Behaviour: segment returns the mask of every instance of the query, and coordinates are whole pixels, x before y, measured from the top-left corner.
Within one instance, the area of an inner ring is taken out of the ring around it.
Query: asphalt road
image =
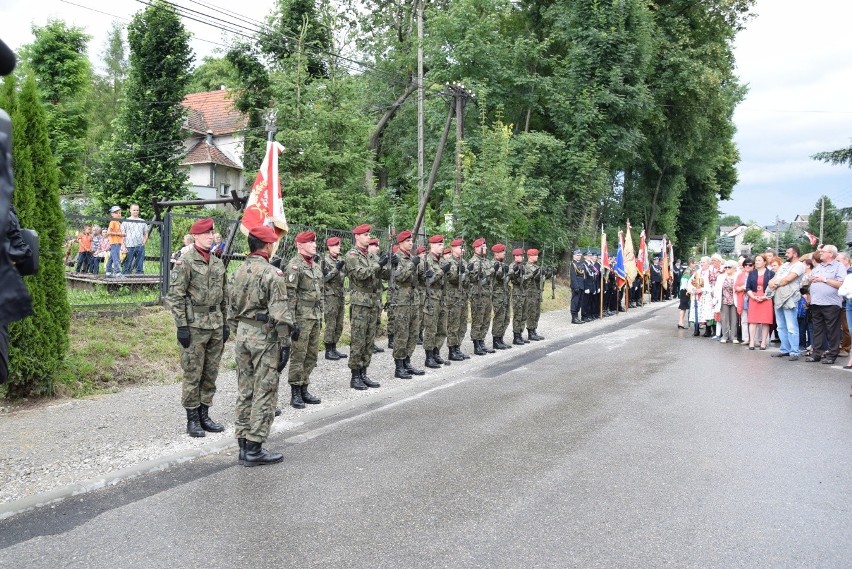
[[[0,567],[28,568],[291,567],[725,567],[852,567],[852,398],[848,396],[852,374],[837,367],[783,361],[762,352],[691,336],[675,329],[676,311],[668,308],[623,329],[611,318],[605,326],[578,338],[545,341],[510,360],[447,381],[413,384],[412,389],[325,415],[272,439],[267,446],[285,452],[285,463],[251,470],[237,465],[234,455],[216,455],[0,521]]]

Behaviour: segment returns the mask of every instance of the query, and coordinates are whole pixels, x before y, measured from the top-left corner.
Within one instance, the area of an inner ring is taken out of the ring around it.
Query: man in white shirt
[[[122,268],[122,273],[126,275],[134,272],[139,275],[143,274],[144,252],[144,248],[148,238],[149,232],[147,224],[139,216],[140,208],[138,204],[132,204],[130,207],[130,216],[121,223],[122,230],[125,236],[123,245],[126,252],[126,256]]]

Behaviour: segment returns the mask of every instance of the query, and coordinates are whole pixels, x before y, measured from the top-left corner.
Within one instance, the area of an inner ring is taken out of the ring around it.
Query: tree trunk
[[[378,152],[379,142],[385,128],[401,106],[410,95],[416,90],[417,86],[413,76],[405,90],[387,110],[378,122],[368,142],[368,147],[377,160],[378,158]],[[373,178],[373,171],[372,166],[368,166],[365,176],[365,186],[371,198],[376,195],[376,190]]]

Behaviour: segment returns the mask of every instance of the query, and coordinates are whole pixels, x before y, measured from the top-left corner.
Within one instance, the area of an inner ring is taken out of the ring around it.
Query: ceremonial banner
[[[253,185],[239,229],[247,236],[251,229],[260,225],[266,225],[274,229],[279,238],[289,230],[283,206],[278,165],[278,156],[283,152],[284,148],[279,142],[268,141],[266,153]]]
[[[603,230],[603,226],[602,226],[601,249],[601,263],[602,269],[609,269],[609,258],[608,254],[606,236]]]
[[[624,266],[626,273],[627,282],[631,285],[636,278],[638,273],[631,233],[631,227],[628,221],[626,234],[623,245],[623,256]]]
[[[664,236],[662,246],[662,289],[668,289],[669,284],[668,284],[671,277],[671,273],[669,265],[669,257],[667,241]]]
[[[625,268],[625,262],[623,250],[623,239],[624,241],[623,233],[619,231],[619,236],[617,253],[613,269],[616,275],[616,284],[619,289],[627,282],[627,276]]]
[[[804,236],[808,239],[812,247],[816,245],[818,240],[817,236],[806,231],[803,231]]]
[[[637,270],[639,274],[644,274],[650,270],[649,267],[645,230],[643,229],[640,235],[640,239],[639,252],[636,261]]]

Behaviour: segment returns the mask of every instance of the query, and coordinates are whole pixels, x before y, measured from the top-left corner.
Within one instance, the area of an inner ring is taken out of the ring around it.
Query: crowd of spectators
[[[99,274],[101,262],[105,264],[106,276],[114,278],[132,274],[143,275],[144,271],[145,246],[150,232],[150,227],[139,215],[140,210],[138,204],[131,204],[129,217],[122,219],[120,206],[110,207],[110,220],[107,227],[103,229],[97,225],[85,226],[72,242],[77,244],[77,256],[74,271],[80,273]]]
[[[712,338],[720,342],[746,346],[751,350],[766,350],[771,342],[779,344],[779,349],[771,355],[793,361],[800,360],[833,365],[841,354],[850,355],[850,339],[849,330],[852,325],[852,273],[849,255],[832,245],[822,245],[814,252],[801,257],[798,245],[789,245],[785,251],[785,258],[781,259],[772,251],[728,261],[718,254],[693,260],[676,272],[680,301],[679,329],[693,328],[693,335]],[[852,354],[843,367],[852,370]]]

